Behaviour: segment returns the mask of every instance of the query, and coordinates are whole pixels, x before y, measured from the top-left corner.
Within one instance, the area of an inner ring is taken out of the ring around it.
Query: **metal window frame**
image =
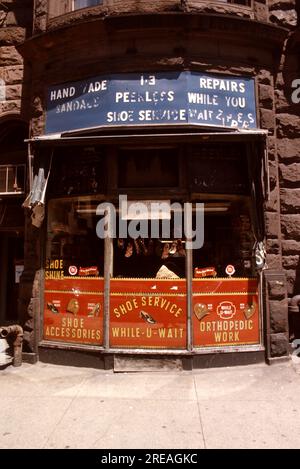
[[[25,193],[26,175],[26,165],[24,164],[8,164],[6,165],[0,165],[0,170],[2,169],[6,169],[6,179],[5,183],[6,189],[5,191],[0,191],[0,196],[7,195],[21,195]],[[9,191],[8,188],[8,183],[9,175],[8,173],[9,169],[13,168],[15,172],[14,173],[15,180],[18,176],[18,170],[21,166],[22,167],[24,171],[24,177],[23,186],[21,191]]]

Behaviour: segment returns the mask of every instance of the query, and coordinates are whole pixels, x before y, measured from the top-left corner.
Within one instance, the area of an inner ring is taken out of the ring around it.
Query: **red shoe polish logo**
[[[218,316],[222,319],[229,319],[233,318],[236,313],[236,308],[234,304],[228,301],[224,301],[219,304],[217,308],[217,312]]]
[[[76,266],[70,266],[68,270],[68,271],[71,276],[73,276],[77,275],[78,270]]]
[[[234,276],[235,271],[235,267],[234,266],[229,264],[229,266],[228,264],[225,270],[226,274],[231,277],[233,274]]]

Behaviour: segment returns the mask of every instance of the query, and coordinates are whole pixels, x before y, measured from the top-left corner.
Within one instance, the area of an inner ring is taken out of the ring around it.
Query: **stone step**
[[[173,370],[176,371],[183,371],[183,366],[181,358],[157,357],[122,356],[114,356],[114,372],[168,372]]]

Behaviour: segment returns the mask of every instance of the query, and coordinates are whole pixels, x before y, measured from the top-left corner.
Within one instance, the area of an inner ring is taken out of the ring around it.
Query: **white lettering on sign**
[[[151,103],[166,102],[170,102],[174,101],[174,91],[163,91],[159,92],[159,91],[152,92],[146,91],[145,93],[131,92],[125,91],[127,92],[116,92],[115,99],[115,103],[135,103],[146,102]]]
[[[233,107],[237,108],[237,107],[241,108],[245,108],[246,106],[246,101],[244,97],[239,97],[231,96],[233,97],[227,96],[225,96],[225,99],[227,107]]]
[[[97,108],[100,106],[100,98],[98,97],[94,97],[93,99],[89,100],[84,99],[84,98],[73,101],[67,102],[56,106],[56,112],[57,114],[67,112]]]
[[[188,92],[188,102],[191,104],[197,104],[212,105],[217,106],[218,104],[218,96],[216,95],[212,95],[212,96],[207,94],[201,93]]]
[[[145,110],[140,110],[138,113],[138,120],[142,122],[144,121],[148,122],[155,121],[157,122],[162,121],[177,121],[186,122],[187,118],[187,113],[186,109],[172,110],[168,109],[156,110],[147,109]],[[132,110],[128,111],[118,111],[120,112],[112,111],[107,113],[107,123],[130,122],[134,122],[135,116],[135,112]]]
[[[139,111],[139,121],[179,121],[185,122],[186,120],[186,109],[172,110],[166,109],[168,110],[143,110]]]
[[[118,112],[114,111],[112,112],[108,112],[107,115],[107,121],[108,123],[121,122],[133,122],[134,118],[134,112],[132,111],[124,111]]]
[[[97,81],[93,83],[92,81],[89,85],[88,92],[88,93],[97,92],[107,90],[107,80],[102,80],[104,81]]]
[[[56,90],[52,90],[50,96],[50,100],[53,101],[60,99],[69,98],[73,97],[75,94],[75,87],[71,86],[72,87],[68,87]]]
[[[69,86],[71,87],[66,87],[60,88],[56,90],[52,90],[50,94],[50,101],[56,101],[61,99],[72,98],[74,97],[76,93],[76,88],[73,86]],[[92,82],[85,86],[83,90],[83,94],[88,93],[96,93],[98,92],[107,90],[107,80],[103,80],[101,81],[96,81]],[[63,103],[66,104],[71,104],[69,103]],[[83,98],[79,99],[83,100]]]
[[[156,82],[155,76],[153,75],[149,75],[151,76],[146,77],[143,75],[141,75],[140,83],[142,86],[147,85],[154,86]]]
[[[200,87],[200,88],[216,90],[227,91],[239,93],[245,93],[245,84],[241,82],[239,82],[232,80],[227,80],[215,78],[205,77],[200,77],[199,81]]]
[[[102,75],[86,80],[55,86],[49,90],[46,126],[46,134],[66,130],[92,127],[96,125],[120,125],[174,123],[188,123],[247,129],[256,127],[256,109],[254,83],[253,78],[202,74],[195,72],[158,72],[154,74],[122,74]]]
[[[195,120],[200,120],[200,121],[204,120],[205,121],[209,121],[213,120],[214,116],[214,111],[205,109],[201,111],[194,109],[190,108],[192,109],[189,109],[189,117]]]

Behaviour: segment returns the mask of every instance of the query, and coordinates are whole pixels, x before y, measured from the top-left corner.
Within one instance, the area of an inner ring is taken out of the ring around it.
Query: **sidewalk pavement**
[[[191,449],[212,448],[300,448],[300,365],[292,361],[284,364],[269,366],[264,364],[236,367],[177,372],[117,373],[107,371],[39,363],[35,365],[23,364],[21,368],[8,367],[0,372],[0,392],[1,406],[0,429],[0,448],[119,448],[123,449],[138,448],[168,449],[175,448]]]

